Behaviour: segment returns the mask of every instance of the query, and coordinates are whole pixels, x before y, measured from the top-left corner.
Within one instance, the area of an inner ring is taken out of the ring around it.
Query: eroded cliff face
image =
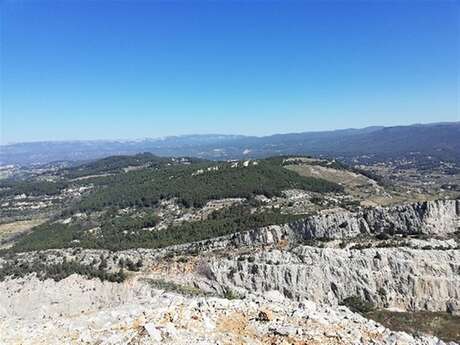
[[[460,250],[419,250],[400,248],[376,248],[361,250],[354,250],[300,246],[289,251],[279,250],[264,251],[248,256],[232,259],[221,258],[210,262],[210,266],[215,277],[216,286],[230,287],[242,293],[255,292],[260,293],[271,290],[278,290],[286,296],[296,300],[306,299],[320,303],[336,305],[347,297],[358,296],[380,307],[399,310],[419,311],[420,310],[460,312]]]
[[[230,241],[234,246],[288,243],[288,247],[282,250],[265,250],[241,257],[220,258],[209,260],[215,280],[213,285],[216,289],[230,287],[242,293],[278,290],[286,296],[298,300],[308,299],[320,303],[336,305],[347,297],[358,296],[382,308],[413,311],[422,310],[460,312],[460,251],[454,242],[446,247],[436,246],[445,250],[435,250],[429,245],[417,249],[406,247],[356,249],[322,248],[300,245],[305,239],[351,239],[360,235],[373,235],[383,233],[394,235],[426,234],[430,238],[447,239],[459,229],[460,200],[443,200],[403,205],[386,208],[374,208],[355,213],[347,212],[317,215],[283,226],[272,226],[234,235]]]
[[[147,303],[151,298],[151,288],[144,284],[139,284],[134,280],[119,284],[93,279],[88,279],[75,274],[59,282],[49,279],[42,281],[32,275],[25,279],[13,279],[0,282],[0,318],[18,318],[33,321],[49,318],[59,318],[59,316],[73,317],[94,312],[102,308],[116,307],[129,301],[136,301],[140,303]]]

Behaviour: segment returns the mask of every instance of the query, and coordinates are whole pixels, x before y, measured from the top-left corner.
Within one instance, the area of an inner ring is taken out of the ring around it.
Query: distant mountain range
[[[192,135],[168,137],[157,139],[124,140],[64,141],[55,142],[49,141],[13,144],[0,146],[0,165],[12,164],[21,165],[44,164],[56,161],[86,161],[111,155],[134,154],[142,152],[150,152],[160,156],[187,156],[221,160],[249,158],[258,158],[276,155],[301,154],[339,158],[346,161],[357,161],[365,163],[371,161],[384,161],[411,157],[460,162],[460,122],[385,127],[377,126],[358,129],[348,129],[328,131],[282,134],[260,137],[250,136],[213,134],[209,135]]]

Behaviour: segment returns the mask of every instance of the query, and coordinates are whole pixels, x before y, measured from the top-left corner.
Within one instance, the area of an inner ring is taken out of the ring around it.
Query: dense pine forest
[[[318,178],[309,178],[300,176],[296,173],[283,168],[279,159],[271,159],[258,161],[246,167],[233,167],[228,163],[202,163],[184,166],[167,167],[158,169],[148,169],[105,177],[97,182],[100,188],[94,193],[83,199],[79,206],[81,212],[100,210],[104,208],[113,206],[120,207],[150,207],[155,205],[162,199],[177,198],[184,207],[201,207],[209,200],[238,197],[249,198],[255,195],[264,195],[268,197],[280,195],[281,191],[294,188],[317,192],[340,192],[344,190],[340,185]]]
[[[268,225],[285,223],[298,219],[298,215],[283,213],[279,210],[253,207],[258,203],[255,196],[270,198],[281,195],[284,190],[294,189],[317,193],[343,193],[343,186],[318,178],[301,176],[283,166],[283,158],[274,158],[254,161],[214,162],[201,160],[162,158],[147,154],[132,156],[111,157],[57,172],[55,181],[36,179],[21,181],[6,180],[0,187],[0,192],[6,195],[56,195],[68,188],[78,189],[83,186],[89,190],[59,210],[46,222],[37,226],[18,239],[10,251],[26,251],[69,247],[102,248],[114,250],[133,248],[156,248],[202,240]],[[214,211],[207,217],[192,221],[186,221],[156,228],[161,219],[158,210],[162,201],[172,201],[181,209],[195,212],[205,206],[208,201],[240,197],[242,203]]]

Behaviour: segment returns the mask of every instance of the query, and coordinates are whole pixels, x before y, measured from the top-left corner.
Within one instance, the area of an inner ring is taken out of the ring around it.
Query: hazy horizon
[[[309,130],[302,131],[302,130],[291,132],[277,132],[260,135],[233,133],[194,133],[176,134],[153,137],[155,136],[120,138],[114,137],[86,139],[85,138],[77,139],[72,138],[63,140],[49,140],[45,139],[28,141],[21,141],[4,143],[0,143],[0,146],[5,146],[18,144],[22,144],[46,142],[51,142],[55,143],[64,142],[76,142],[95,141],[93,142],[102,141],[130,141],[153,140],[162,140],[176,137],[199,136],[229,136],[256,137],[258,138],[289,134],[306,133],[312,133],[327,132],[351,130],[361,130],[374,127],[395,127],[418,126],[427,126],[441,124],[449,124],[460,123],[460,121],[435,121],[437,122],[421,123],[399,124],[386,126],[377,124],[372,126],[360,127],[337,128],[331,129]]]
[[[305,133],[336,131],[347,130],[357,130],[375,127],[392,127],[426,125],[453,123],[460,123],[460,118],[457,119],[447,120],[445,121],[441,120],[429,122],[414,122],[400,123],[396,122],[391,124],[382,124],[380,123],[372,124],[360,127],[354,126],[334,128],[304,129],[299,129],[290,131],[268,132],[259,134],[247,132],[248,133],[224,132],[215,132],[211,131],[207,132],[183,132],[171,133],[155,136],[153,135],[124,137],[108,136],[104,136],[89,138],[84,137],[74,138],[73,137],[60,139],[38,138],[40,139],[25,140],[4,142],[0,140],[0,146],[12,145],[15,144],[41,142],[55,142],[78,141],[104,141],[121,140],[125,141],[150,139],[157,140],[172,137],[217,135],[232,136],[263,137],[282,134]]]

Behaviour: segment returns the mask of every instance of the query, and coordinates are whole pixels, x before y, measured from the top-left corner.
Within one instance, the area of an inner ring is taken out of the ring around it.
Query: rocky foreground
[[[187,297],[152,288],[146,280],[134,278],[119,284],[85,279],[77,275],[73,275],[59,282],[50,281],[40,282],[35,278],[3,281],[0,285],[1,296],[0,319],[0,344],[204,344],[396,344],[446,344],[435,337],[424,336],[416,337],[400,332],[394,332],[373,321],[366,319],[344,307],[331,307],[310,302],[295,302],[284,297],[277,291],[265,292],[263,296],[251,295],[243,299],[227,299],[211,297]]]

